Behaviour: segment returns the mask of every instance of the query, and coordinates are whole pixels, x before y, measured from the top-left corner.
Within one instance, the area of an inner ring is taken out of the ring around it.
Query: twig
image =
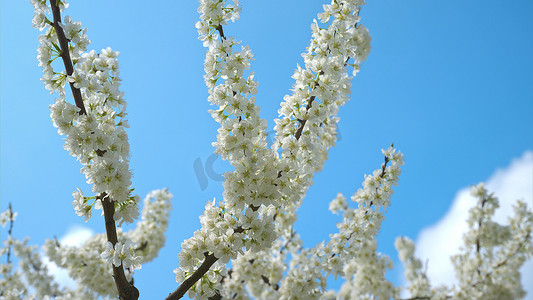
[[[14,220],[14,216],[11,203],[10,201],[9,206],[9,213],[10,225],[8,231],[8,235],[10,239],[12,236],[12,232]],[[9,243],[9,245],[7,255],[7,264],[10,264],[11,262],[10,258],[11,252],[11,243]]]
[[[296,141],[297,140],[299,140],[303,131],[305,125],[307,121],[307,119],[302,120],[298,118],[299,126],[295,134]],[[311,108],[312,104],[315,99],[315,96],[311,96],[308,102],[306,107],[306,111],[307,111]],[[317,83],[315,87],[319,85]]]

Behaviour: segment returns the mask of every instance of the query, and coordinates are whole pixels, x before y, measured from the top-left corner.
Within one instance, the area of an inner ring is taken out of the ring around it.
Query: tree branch
[[[305,125],[307,121],[307,119],[303,120],[298,118],[299,126],[295,134],[296,141],[297,140],[299,140]],[[316,97],[317,96],[311,96],[309,99],[309,100],[306,107],[306,111],[308,111],[311,107]],[[351,57],[347,57],[345,61],[344,66],[346,66],[350,58]],[[314,88],[318,87],[320,85],[319,84],[315,82],[315,84]],[[322,71],[318,74],[321,75],[325,73]]]
[[[296,141],[297,140],[299,140],[305,125],[307,121],[307,119],[303,120],[299,119],[298,118],[299,126],[295,134]],[[311,96],[308,102],[306,107],[306,111],[308,111],[310,109],[315,98],[315,96]]]
[[[299,140],[307,120],[303,120],[299,119],[298,118],[299,126],[295,134],[295,138],[298,140]],[[312,104],[315,98],[315,96],[311,96],[308,103],[306,107],[306,111],[308,111]],[[347,65],[350,58],[351,57],[346,57],[344,64],[345,67]],[[360,8],[359,8],[356,14],[358,17],[360,10]],[[357,23],[353,26],[357,28],[358,23]],[[278,177],[282,176],[280,172]],[[315,88],[319,85],[317,84],[316,83]],[[222,34],[223,34],[222,31],[218,31]],[[320,72],[323,74],[323,71]]]
[[[212,254],[208,254],[208,252],[204,253],[205,258],[201,266],[188,278],[184,281],[182,283],[177,289],[166,298],[166,300],[174,300],[182,298],[189,289],[199,280],[203,277],[203,276],[218,259]]]
[[[205,258],[202,264],[191,276],[181,283],[179,287],[164,300],[174,300],[182,298],[187,291],[199,280],[208,272],[210,268],[219,258],[215,257],[214,254],[204,253]],[[245,229],[240,226],[236,228],[235,227],[234,232],[238,233],[242,233]],[[252,210],[255,211],[260,207],[251,206]]]
[[[69,40],[67,39],[61,26],[61,17],[60,10],[58,6],[58,0],[50,0],[51,7],[54,21],[52,25],[56,32],[62,53],[60,55],[63,61],[67,75],[72,75],[74,71],[69,49]],[[123,266],[116,267],[112,265],[113,269],[114,279],[120,299],[129,300],[136,300],[139,296],[139,290],[132,284],[130,284],[126,278],[124,271]],[[106,232],[108,241],[115,245],[118,241],[116,230],[116,226],[114,218],[114,211],[115,213],[114,203],[110,197],[104,193],[99,196],[102,203],[104,213]],[[87,114],[84,105],[80,89],[76,88],[73,83],[70,83],[71,90],[77,107],[80,109],[79,115]],[[103,156],[106,151],[96,150],[98,156]]]
[[[134,300],[138,299],[139,295],[139,291],[134,285],[129,283],[125,275],[124,270],[122,265],[118,267],[113,265],[113,274],[114,280],[116,284],[120,299],[127,300]],[[113,218],[115,210],[114,203],[108,196],[104,194],[101,198],[104,213],[106,232],[108,241],[115,245],[118,241],[116,230],[115,220]]]
[[[65,68],[67,75],[72,75],[74,71],[72,61],[70,55],[68,42],[70,41],[66,37],[63,30],[60,24],[61,22],[61,17],[59,8],[57,4],[57,0],[50,0],[53,16],[54,21],[52,25],[56,32],[60,46],[61,50],[61,55]],[[86,114],[80,89],[76,88],[72,82],[70,82],[72,93],[74,99],[77,107],[80,108],[80,115]]]
[[[222,41],[223,38],[225,40],[226,38],[224,34],[222,25],[219,24],[216,29],[219,33]]]
[[[214,254],[210,254],[204,253],[205,258],[201,266],[189,277],[178,286],[178,288],[167,297],[166,300],[173,300],[182,298],[189,289],[208,272],[210,268],[219,258],[215,257]],[[221,40],[221,41],[226,39],[224,34],[222,25],[218,25],[215,30],[218,30]],[[235,232],[240,233],[244,232],[243,227],[239,227],[234,229]],[[251,206],[252,210],[256,211],[260,207]],[[232,94],[236,95],[235,90]],[[239,122],[241,119],[239,116]]]

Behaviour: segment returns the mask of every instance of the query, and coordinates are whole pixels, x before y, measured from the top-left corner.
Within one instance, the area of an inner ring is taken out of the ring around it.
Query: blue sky
[[[533,146],[533,2],[525,0],[509,1],[386,1],[368,1],[361,13],[362,23],[369,28],[372,39],[372,51],[353,82],[351,100],[340,112],[340,140],[330,154],[323,171],[317,175],[300,211],[297,227],[307,246],[313,246],[335,232],[338,219],[327,211],[329,202],[339,191],[349,196],[360,187],[364,175],[379,167],[382,161],[381,149],[393,144],[405,154],[406,163],[379,237],[379,249],[397,261],[393,238],[404,234],[415,240],[422,230],[441,220],[461,189],[488,179],[497,170],[505,167]],[[130,144],[134,186],[141,197],[153,189],[167,187],[174,195],[167,245],[156,260],[136,273],[136,282],[144,299],[159,299],[177,287],[172,270],[178,265],[177,258],[181,242],[199,228],[199,217],[207,200],[222,196],[221,182],[211,173],[222,173],[228,167],[218,158],[210,171],[204,168],[213,151],[217,126],[208,113],[207,90],[203,81],[204,50],[194,27],[198,17],[196,1],[162,1],[148,5],[143,1],[97,1],[73,3],[66,13],[87,27],[92,49],[99,50],[108,46],[120,52],[122,87],[128,102]],[[96,232],[104,232],[103,220],[96,215],[87,223],[73,213],[71,193],[78,187],[89,192],[78,162],[62,149],[63,142],[50,122],[48,106],[53,100],[39,80],[42,74],[36,60],[37,37],[40,33],[31,27],[33,10],[28,1],[7,1],[1,0],[0,94],[1,102],[0,210],[4,210],[10,201],[19,215],[13,233],[18,237],[30,236],[32,244],[42,244],[46,238],[61,237],[73,226],[85,226]],[[225,35],[234,35],[252,50],[255,56],[252,67],[260,84],[257,102],[271,130],[281,101],[293,84],[291,76],[310,38],[310,24],[326,1],[272,1],[242,1],[241,20],[224,28]],[[194,161],[201,161],[207,180],[202,180],[200,169],[194,167]],[[399,283],[401,268],[390,273],[390,278]]]

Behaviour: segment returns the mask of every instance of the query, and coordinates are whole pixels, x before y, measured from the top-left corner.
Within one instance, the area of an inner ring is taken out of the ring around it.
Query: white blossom
[[[14,222],[16,218],[17,214],[17,212],[13,212],[12,213],[11,208],[0,213],[0,225],[1,227],[5,227],[7,226],[9,222]]]
[[[114,245],[108,241],[105,245],[105,249],[103,253],[102,251],[101,257],[108,262],[113,264],[116,268],[122,265],[126,268],[132,271],[136,269],[140,269],[141,267],[140,262],[142,257],[136,256],[135,250],[139,245],[132,243],[129,239],[124,242],[118,242]]]

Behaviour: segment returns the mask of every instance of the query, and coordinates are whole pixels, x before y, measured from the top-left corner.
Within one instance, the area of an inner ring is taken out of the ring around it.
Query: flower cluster
[[[27,240],[21,241],[14,239],[10,236],[4,243],[4,247],[0,247],[0,257],[7,253],[12,246],[14,253],[18,258],[18,269],[14,270],[13,263],[9,261],[5,264],[0,264],[0,299],[20,299],[28,294],[30,284],[35,294],[26,299],[36,299],[36,295],[45,295],[54,297],[63,295],[63,290],[59,288],[58,284],[53,281],[53,277],[48,272],[48,268],[41,259],[36,247],[27,245]]]
[[[129,240],[124,241],[126,242],[117,242],[114,246],[110,241],[106,242],[105,247],[105,251],[101,255],[102,259],[113,264],[116,268],[122,265],[126,268],[131,270],[140,269],[141,267],[140,262],[142,257],[136,256],[135,250],[138,246],[137,244],[133,243]]]
[[[113,247],[107,240],[106,234],[100,234],[92,236],[80,246],[61,245],[59,241],[50,239],[46,240],[42,250],[47,257],[43,259],[41,254],[36,247],[27,245],[27,241],[22,242],[9,236],[0,249],[0,257],[5,256],[11,247],[19,262],[19,270],[14,270],[12,263],[0,264],[0,300],[4,296],[8,299],[33,299],[38,294],[41,300],[45,295],[59,299],[82,299],[113,298],[117,297],[117,291],[113,278],[113,271],[110,264],[117,266],[124,265],[127,279],[131,282],[134,270],[140,268],[142,264],[154,259],[164,244],[172,196],[167,189],[151,191],[144,200],[144,206],[141,217],[142,221],[138,222],[136,228],[124,233],[120,227],[117,232],[120,242]],[[77,285],[75,289],[64,287],[60,288],[48,271],[46,260],[54,263],[59,267],[67,270],[70,277],[76,281]],[[15,214],[8,210],[0,214],[7,217],[7,221],[14,219]]]
[[[428,299],[519,299],[525,297],[525,292],[521,286],[519,270],[526,260],[533,255],[533,243],[531,239],[531,233],[533,229],[533,214],[524,202],[518,200],[513,209],[515,214],[509,218],[509,225],[496,224],[492,219],[495,211],[499,206],[497,198],[486,190],[482,182],[471,189],[471,195],[477,198],[477,204],[469,210],[469,216],[467,220],[470,229],[463,235],[464,245],[460,248],[460,253],[451,257],[451,261],[454,266],[458,282],[458,286],[440,286],[436,288],[432,288],[419,259],[414,256],[414,245],[412,241],[404,237],[398,238],[395,245],[399,252],[400,260],[405,264],[405,276],[410,284],[408,288],[412,298]]]
[[[2,245],[0,245],[0,257],[6,256],[6,263],[0,264],[0,299],[4,297],[9,299],[18,297],[27,291],[27,290],[22,280],[22,273],[18,270],[14,270],[14,267],[10,257],[13,245],[20,242],[12,238],[10,231],[7,239],[3,241]],[[11,227],[16,218],[17,213],[12,211],[11,204],[8,209],[0,213],[0,225],[3,229],[9,222]]]
[[[23,274],[18,270],[14,269],[13,263],[8,262],[0,264],[0,299],[19,299],[21,295],[23,295],[27,293],[26,285],[24,284],[22,276]],[[7,247],[2,247],[0,252],[0,256],[3,256],[7,251]]]
[[[130,197],[131,187],[131,173],[129,169],[129,143],[125,128],[129,126],[125,118],[126,103],[120,90],[120,83],[118,61],[119,52],[106,48],[99,53],[95,51],[85,52],[90,42],[86,35],[86,30],[79,21],[73,21],[71,17],[66,16],[63,23],[59,23],[60,28],[54,27],[52,22],[45,17],[50,8],[46,5],[46,1],[33,1],[35,11],[34,26],[46,32],[39,37],[38,60],[44,72],[42,80],[51,93],[57,92],[59,95],[54,104],[50,106],[52,120],[60,135],[66,135],[64,148],[80,161],[83,166],[81,170],[85,175],[88,183],[93,185],[92,191],[100,196],[101,200],[108,197],[116,203],[115,219],[121,223],[125,221],[131,223],[138,215],[137,197]],[[91,216],[91,210],[96,201],[91,204],[86,203],[88,199],[78,190],[75,194],[73,204],[77,214],[85,217],[86,222]],[[74,68],[72,74],[54,71],[53,62],[58,56],[65,60],[67,56],[71,59]],[[65,83],[70,84],[74,94],[79,92],[83,101],[75,106],[66,102]],[[57,30],[62,30],[68,42],[68,56],[61,48]],[[59,1],[62,6],[66,7],[65,1]]]
[[[359,204],[357,208],[350,208],[345,198],[340,194],[331,202],[332,212],[343,212],[343,221],[338,224],[339,233],[331,235],[331,240],[327,243],[320,243],[316,247],[308,249],[302,247],[303,243],[297,233],[291,228],[290,233],[276,240],[271,248],[258,251],[247,251],[232,261],[232,268],[224,278],[220,290],[221,295],[228,298],[246,299],[250,297],[261,299],[293,299],[297,298],[312,299],[338,297],[345,299],[353,299],[357,296],[370,295],[377,297],[386,298],[397,294],[397,290],[384,276],[385,270],[391,268],[392,264],[388,257],[377,254],[375,237],[383,219],[381,208],[389,205],[389,199],[392,194],[391,186],[396,185],[403,160],[402,155],[391,147],[385,151],[385,163],[370,176],[366,176],[364,186],[351,199]],[[340,276],[346,278],[346,283],[338,294],[333,291],[326,291],[328,275]]]
[[[173,196],[167,189],[163,189],[159,190],[155,190],[148,193],[143,202],[143,209],[141,215],[141,220],[137,224],[135,229],[126,233],[127,238],[140,246],[136,250],[137,254],[142,257],[142,263],[151,261],[157,256],[159,251],[165,244],[166,237],[165,234],[168,228],[169,214],[172,208],[171,205],[171,200]]]
[[[499,206],[497,198],[486,190],[483,183],[473,187],[471,191],[472,195],[477,198],[477,205],[470,210],[468,219],[469,231],[463,236],[464,244],[459,254],[452,256],[452,262],[454,266],[459,285],[454,291],[454,297],[461,299],[518,299],[524,297],[525,293],[521,285],[519,269],[533,254],[533,242],[530,237],[533,230],[533,214],[524,202],[518,201],[513,208],[514,214],[509,220],[509,225],[500,225],[491,220],[495,211]]]
[[[0,213],[0,224],[3,228],[9,222],[10,223],[9,235],[0,248],[0,257],[7,255],[7,264],[0,264],[0,299],[18,299],[28,293],[28,285],[31,285],[37,295],[61,296],[64,291],[60,289],[58,284],[53,281],[53,277],[48,272],[48,268],[37,251],[37,247],[27,245],[28,239],[21,241],[13,238],[11,234],[12,226],[17,213],[12,211],[11,204],[7,210]],[[12,255],[11,250],[18,259],[18,269],[13,271]]]
[[[2,227],[6,227],[7,224],[15,221],[17,214],[16,212],[12,212],[11,209],[9,209],[0,213],[0,226]]]
[[[308,188],[312,183],[312,177],[314,173],[321,170],[327,157],[329,148],[335,145],[337,137],[338,109],[347,101],[351,86],[351,78],[348,74],[348,66],[352,67],[354,76],[360,65],[366,58],[370,49],[370,37],[366,28],[360,24],[359,12],[364,1],[341,1],[333,0],[330,5],[323,5],[324,12],[318,15],[322,25],[315,21],[312,26],[312,38],[306,53],[302,54],[305,66],[298,66],[292,77],[296,81],[293,87],[293,94],[285,96],[278,111],[280,118],[275,120],[276,137],[272,149],[281,154],[280,173],[280,184],[284,201],[284,209],[280,211],[276,220],[283,235],[289,236],[292,226],[296,219],[296,212]]]
[[[164,246],[165,234],[167,228],[172,196],[167,189],[151,191],[145,198],[140,222],[138,222],[136,228],[124,233],[120,228],[117,229],[118,239],[123,242],[111,247],[107,241],[106,234],[99,234],[90,238],[79,247],[60,245],[57,241],[47,240],[44,248],[47,256],[60,267],[67,269],[70,276],[77,281],[82,290],[95,296],[86,299],[96,298],[98,295],[116,297],[116,289],[112,276],[113,272],[109,262],[116,266],[124,264],[127,279],[131,281],[134,270],[140,268],[140,264],[151,261],[157,256],[160,249]]]
[[[331,235],[327,243],[322,243],[311,249],[299,250],[293,246],[292,254],[293,258],[287,275],[283,280],[281,286],[281,294],[288,298],[299,295],[305,295],[310,298],[320,297],[326,288],[328,275],[340,276],[347,280],[337,295],[343,299],[354,299],[364,295],[373,295],[379,299],[384,299],[396,295],[396,290],[392,284],[386,280],[384,276],[386,269],[392,268],[392,263],[389,258],[376,253],[377,244],[375,239],[384,218],[383,213],[390,204],[390,198],[392,194],[392,186],[397,185],[401,167],[404,163],[402,154],[391,147],[382,151],[385,156],[385,160],[380,169],[375,170],[372,175],[366,175],[363,184],[363,188],[358,190],[350,199],[357,204],[357,208],[350,207],[345,197],[340,194],[330,203],[331,211],[335,213],[343,212],[343,221],[337,224],[339,232]]]
[[[22,242],[17,240],[14,244],[14,252],[19,259],[19,269],[25,274],[25,278],[29,284],[34,288],[37,295],[61,295],[62,293],[57,283],[53,281],[53,276],[48,273],[48,268],[41,258],[41,256],[38,252],[38,247],[34,246],[27,246],[27,239]]]
[[[257,252],[249,251],[245,255],[241,255],[232,262],[232,269],[230,274],[224,278],[222,291],[220,291],[224,299],[248,299],[248,294],[257,299],[280,299],[279,287],[279,283],[283,277],[283,272],[285,268],[285,263],[281,255],[272,256],[268,255],[266,251]],[[271,248],[275,249],[276,245]]]
[[[423,268],[422,261],[414,256],[415,248],[413,241],[406,237],[398,237],[395,242],[395,248],[397,249],[400,260],[404,265],[405,269],[405,277],[409,283],[408,289],[412,297],[430,298],[432,294],[429,280]]]
[[[208,253],[212,253],[219,260],[196,286],[190,290],[190,296],[198,295],[202,297],[208,297],[213,296],[215,292],[212,286],[218,286],[227,272],[224,265],[234,258],[246,248],[251,252],[256,252],[260,250],[262,244],[271,244],[275,238],[272,216],[260,209],[261,212],[257,212],[252,209],[247,209],[245,214],[241,214],[238,219],[228,212],[223,203],[217,208],[214,201],[207,204],[205,212],[201,217],[202,229],[195,232],[193,237],[182,243],[182,250],[178,256],[180,260],[179,267],[175,272],[177,281],[181,282],[197,269]],[[249,226],[245,229],[245,223]],[[247,237],[244,232],[248,233]]]
[[[72,246],[60,244],[57,240],[48,239],[43,246],[44,252],[49,260],[61,268],[67,270],[69,276],[77,282],[77,288],[72,293],[83,293],[89,295],[86,299],[95,299],[99,296],[112,297],[116,297],[117,292],[112,275],[113,274],[111,266],[108,262],[102,260],[100,256],[104,249],[104,246],[107,240],[105,234],[100,234],[91,237],[80,246]]]
[[[285,96],[279,111],[280,119],[275,120],[277,133],[274,148],[283,150],[282,154],[284,162],[295,166],[299,172],[310,174],[322,168],[323,163],[327,157],[327,150],[334,145],[336,138],[337,113],[340,106],[346,102],[350,93],[351,79],[347,73],[347,66],[352,65],[355,72],[361,62],[365,60],[370,48],[370,37],[366,28],[360,24],[359,12],[362,1],[335,1],[330,5],[324,5],[324,12],[319,15],[321,21],[327,25],[324,29],[315,21],[311,27],[312,31],[312,39],[306,53],[302,54],[305,64],[305,68],[298,66],[293,76],[296,81],[293,87],[293,94]]]

